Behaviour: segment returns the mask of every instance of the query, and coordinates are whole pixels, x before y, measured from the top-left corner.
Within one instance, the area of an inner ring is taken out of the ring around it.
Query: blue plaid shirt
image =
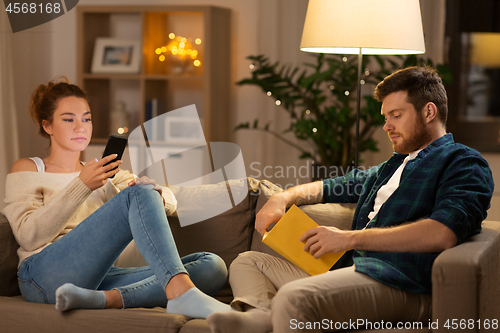
[[[399,225],[403,223],[429,218],[443,223],[455,233],[459,243],[463,242],[466,238],[480,232],[482,222],[486,217],[494,187],[491,171],[488,164],[477,151],[461,144],[455,143],[451,134],[447,134],[433,142],[421,151],[415,159],[409,161],[403,172],[399,186],[383,205],[377,215],[369,222],[368,215],[373,209],[377,191],[388,181],[407,155],[395,153],[388,161],[365,171],[355,169],[345,176],[324,180],[324,202],[345,203],[357,203],[352,229],[357,230],[375,227],[380,228]],[[377,252],[355,250],[349,252],[358,272],[364,273],[376,280],[408,292],[419,293],[431,293],[431,270],[433,262],[440,253],[399,253]]]

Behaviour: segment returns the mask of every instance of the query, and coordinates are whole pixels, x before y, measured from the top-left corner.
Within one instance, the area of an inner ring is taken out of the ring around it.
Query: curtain
[[[19,150],[17,129],[16,112],[14,98],[14,92],[13,61],[11,53],[12,49],[11,40],[13,35],[6,12],[0,10],[0,209],[4,208],[5,186],[5,179],[12,165],[19,157]]]
[[[443,64],[444,62],[445,31],[446,9],[446,0],[420,0],[423,27],[426,50],[425,58],[431,58],[435,64]]]

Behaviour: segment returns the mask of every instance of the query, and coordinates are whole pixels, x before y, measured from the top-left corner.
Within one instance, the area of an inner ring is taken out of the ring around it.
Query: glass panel
[[[462,47],[465,57],[462,68],[463,78],[462,86],[466,93],[463,100],[464,108],[463,120],[472,121],[491,121],[500,119],[500,33],[462,33]]]

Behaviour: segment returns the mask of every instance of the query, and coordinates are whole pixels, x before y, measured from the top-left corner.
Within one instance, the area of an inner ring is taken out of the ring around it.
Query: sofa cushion
[[[25,301],[22,297],[0,297],[0,312],[1,332],[17,333],[26,332],[48,333],[61,332],[81,333],[96,332],[154,332],[177,333],[190,318],[179,314],[167,314],[165,308],[159,307],[152,308],[102,309],[74,310],[61,313],[55,309],[54,305],[31,303]]]
[[[17,279],[17,268],[19,261],[17,250],[19,247],[13,235],[12,230],[8,221],[4,215],[0,214],[0,296],[11,296],[20,295]]]

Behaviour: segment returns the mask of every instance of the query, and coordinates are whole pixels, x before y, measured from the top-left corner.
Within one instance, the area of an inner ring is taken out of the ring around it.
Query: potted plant
[[[255,85],[261,87],[262,91],[275,100],[277,105],[282,106],[290,116],[290,124],[286,130],[282,132],[272,129],[271,123],[261,124],[257,118],[253,123],[247,122],[239,124],[235,129],[249,129],[263,131],[272,135],[298,150],[302,159],[311,159],[316,166],[343,168],[347,170],[351,167],[354,159],[355,145],[357,70],[357,57],[321,54],[314,54],[316,62],[304,64],[313,71],[296,67],[282,65],[278,62],[271,63],[269,59],[262,55],[248,57],[251,61],[251,76],[236,83],[240,85]],[[384,120],[380,113],[381,103],[376,101],[370,93],[362,97],[363,102],[360,112],[359,152],[370,151],[378,151],[377,143],[372,137],[376,129],[384,124]],[[375,85],[388,75],[397,69],[424,63],[433,66],[430,60],[418,61],[416,56],[400,57],[364,56],[362,68],[374,67],[369,63],[375,60],[378,65],[376,70],[365,70],[361,83]],[[297,139],[310,142],[310,148],[305,148],[284,137],[287,132],[293,132]],[[449,72],[444,66],[439,66],[438,71],[449,76]]]

